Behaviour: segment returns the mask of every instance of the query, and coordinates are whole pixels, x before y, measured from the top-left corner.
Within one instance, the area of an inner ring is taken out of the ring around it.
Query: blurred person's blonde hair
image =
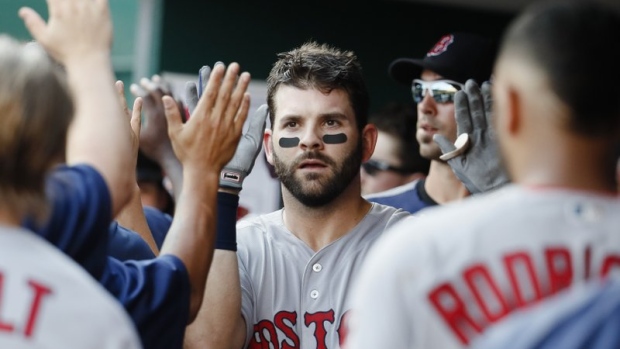
[[[48,56],[40,46],[33,43],[23,44],[5,35],[0,35],[0,209],[22,218],[26,215],[41,218],[46,212],[44,186],[45,176],[48,170],[63,159],[68,128],[74,113],[74,108],[64,73]]]

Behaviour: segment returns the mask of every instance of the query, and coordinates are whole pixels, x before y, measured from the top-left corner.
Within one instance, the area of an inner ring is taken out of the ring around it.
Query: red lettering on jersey
[[[543,295],[534,268],[531,258],[526,252],[517,252],[505,255],[503,259],[515,297],[517,302],[517,306],[520,307],[527,305],[543,298]],[[522,288],[520,284],[524,282],[524,274],[519,270],[525,270],[530,286],[534,293],[534,298],[529,300],[524,296]],[[520,279],[519,276],[523,276]]]
[[[28,338],[32,336],[35,327],[36,321],[40,312],[43,297],[50,295],[52,293],[51,289],[33,280],[29,280],[28,285],[33,289],[34,293],[33,301],[30,310],[26,325],[24,331],[24,335]]]
[[[464,278],[481,309],[489,322],[494,322],[504,316],[510,311],[507,303],[489,272],[485,266],[481,264],[476,264],[464,271]],[[494,313],[491,308],[490,310],[489,297],[491,295],[499,306]]]
[[[459,297],[454,289],[449,283],[445,283],[438,286],[429,293],[429,299],[433,305],[463,344],[468,345],[470,340],[466,334],[473,332],[482,333],[482,327],[475,322],[468,313],[463,301]]]
[[[274,320],[275,326],[285,334],[286,338],[280,343],[282,349],[296,349],[300,348],[299,338],[294,331],[292,327],[288,326],[283,320],[288,320],[292,326],[296,326],[297,313],[295,312],[279,311],[275,316]],[[286,339],[290,339],[294,345],[287,343]]]
[[[256,349],[270,349],[270,344],[272,344],[274,349],[279,349],[279,345],[276,328],[272,322],[267,320],[263,320],[258,323],[254,325],[254,335],[247,348]]]
[[[14,330],[14,325],[9,323],[4,320],[2,320],[1,313],[0,311],[0,333],[1,332],[13,332]],[[1,272],[0,275],[0,310],[2,309],[3,292],[4,288],[4,276]]]
[[[347,310],[341,317],[339,326],[337,332],[339,336],[339,344],[341,348],[345,346],[344,345],[348,332],[348,326],[347,322],[348,320],[349,310]]]
[[[549,278],[550,288],[551,294],[554,294],[563,289],[569,287],[572,281],[573,273],[570,252],[567,248],[554,248],[552,249],[545,249],[545,257]]]
[[[606,257],[602,265],[601,272],[601,276],[607,276],[611,269],[615,267],[620,267],[620,257],[612,255]]]
[[[335,319],[334,313],[333,309],[325,312],[307,313],[304,314],[304,321],[306,326],[309,327],[313,322],[315,325],[315,330],[314,334],[317,341],[317,349],[327,349],[326,342],[326,331],[324,323],[326,321],[330,323],[334,323]]]

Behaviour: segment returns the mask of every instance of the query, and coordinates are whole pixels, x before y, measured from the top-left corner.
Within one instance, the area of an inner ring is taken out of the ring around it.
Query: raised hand
[[[250,101],[249,95],[246,91],[250,81],[250,75],[246,72],[239,75],[240,69],[238,63],[231,63],[227,69],[223,64],[216,64],[212,71],[204,92],[200,98],[196,108],[186,123],[181,122],[179,109],[173,97],[167,96],[162,97],[168,122],[168,132],[176,155],[183,165],[184,170],[197,170],[206,173],[215,171],[218,175],[222,169],[231,159],[236,150],[244,123],[247,117]]]
[[[165,109],[161,98],[166,95],[172,96],[169,85],[162,79],[158,75],[154,75],[151,79],[143,78],[140,80],[140,84],[132,84],[129,89],[134,96],[143,98],[144,102],[144,118],[140,135],[140,150],[149,158],[163,166],[163,163],[170,157],[175,157],[168,135],[168,126],[165,115]]]
[[[472,194],[488,191],[499,187],[509,182],[508,178],[500,158],[492,124],[492,103],[491,86],[489,82],[484,82],[481,89],[474,80],[468,80],[465,85],[465,89],[456,93],[455,98],[455,108],[458,136],[457,140],[454,145],[447,139],[441,135],[434,135],[434,140],[439,146],[443,154],[440,158],[448,163],[458,177]]]
[[[131,136],[132,142],[132,155],[137,163],[137,160],[140,142],[139,139],[141,131],[141,114],[143,101],[141,97],[137,97],[134,101],[133,108],[131,111],[128,107],[124,91],[124,84],[122,81],[118,80],[115,85],[121,104],[126,116],[130,121],[132,131]]]
[[[205,89],[211,72],[211,68],[205,65],[201,67],[199,71],[198,78],[198,83],[192,81],[188,81],[185,86],[185,104],[187,105],[190,115],[195,109],[200,97]]]
[[[107,59],[111,49],[113,28],[109,13],[108,0],[47,0],[49,19],[47,24],[37,12],[30,8],[26,7],[20,9],[19,14],[24,21],[27,28],[35,40],[40,43],[53,58],[63,64],[67,64],[67,60],[74,59],[80,59],[87,56],[96,55],[102,55]]]

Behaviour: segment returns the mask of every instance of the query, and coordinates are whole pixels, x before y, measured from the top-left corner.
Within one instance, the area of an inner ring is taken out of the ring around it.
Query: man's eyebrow
[[[335,113],[329,113],[321,114],[320,117],[322,119],[334,119],[347,120],[347,116],[345,114],[337,112],[333,112]]]
[[[293,121],[298,122],[301,118],[301,116],[292,114],[290,115],[286,115],[279,119],[278,124],[282,124],[287,123]]]

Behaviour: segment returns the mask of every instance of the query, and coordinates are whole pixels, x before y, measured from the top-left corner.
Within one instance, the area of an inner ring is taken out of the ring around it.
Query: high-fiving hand
[[[175,153],[182,164],[184,171],[200,171],[205,173],[213,171],[220,172],[231,159],[237,147],[248,112],[250,103],[250,96],[246,91],[250,81],[250,75],[246,72],[239,74],[240,68],[237,63],[231,63],[227,68],[222,64],[217,64],[212,71],[204,92],[188,121],[183,123],[177,103],[172,97],[165,95],[162,99],[168,124],[168,131]]]
[[[19,14],[24,21],[27,28],[35,40],[42,45],[51,56],[59,62],[66,65],[70,59],[79,59],[97,54],[107,58],[111,50],[113,30],[109,12],[108,0],[93,0],[89,1],[79,0],[47,0],[49,16],[47,24],[37,12],[30,8],[26,7],[20,9]]]
[[[443,154],[441,159],[447,161],[457,176],[472,194],[488,191],[499,187],[509,182],[507,175],[501,161],[492,124],[492,99],[490,83],[485,82],[480,89],[474,80],[467,80],[464,91],[458,91],[455,96],[455,108],[458,138],[454,145],[444,136],[438,134],[434,135],[434,140],[439,146]]]

